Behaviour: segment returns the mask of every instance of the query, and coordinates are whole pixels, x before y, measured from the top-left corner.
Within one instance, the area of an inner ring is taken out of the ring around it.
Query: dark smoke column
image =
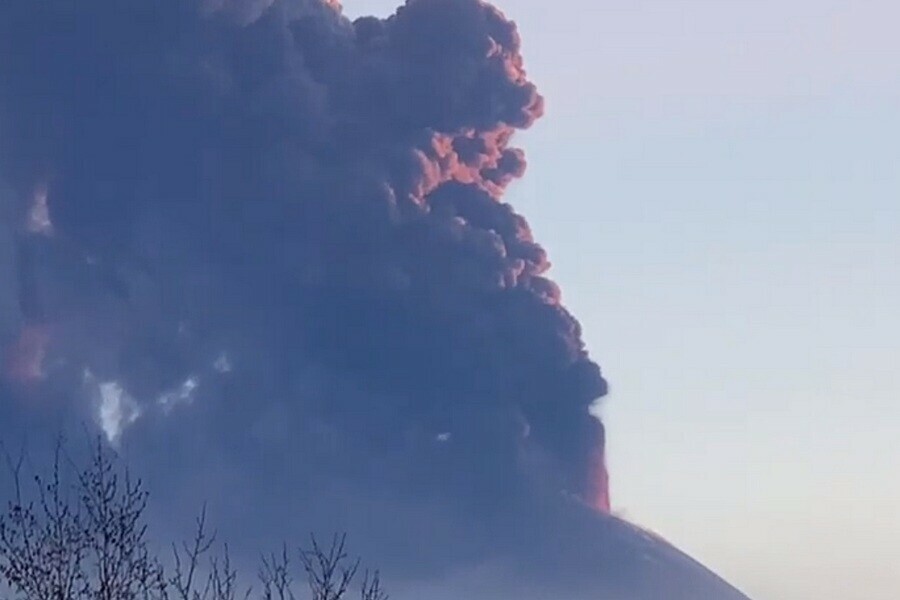
[[[354,24],[357,51],[374,72],[383,69],[372,87],[360,76],[362,110],[383,111],[373,122],[390,125],[391,135],[418,141],[406,167],[390,165],[394,176],[389,184],[397,195],[405,274],[410,278],[402,296],[424,299],[437,318],[447,319],[447,328],[433,332],[441,340],[418,368],[455,382],[435,382],[437,386],[458,388],[460,394],[480,396],[520,418],[522,428],[508,442],[527,452],[535,447],[566,474],[560,485],[603,511],[609,507],[602,424],[587,412],[591,404],[606,393],[606,383],[584,349],[579,325],[561,305],[559,289],[544,276],[549,267],[545,251],[534,242],[526,221],[500,200],[507,185],[525,172],[522,152],[508,145],[515,129],[528,127],[543,114],[543,101],[525,75],[517,29],[494,7],[477,0],[411,0],[388,20],[362,19]],[[411,348],[408,357],[415,363],[417,351]]]
[[[388,19],[345,20],[334,2],[319,0],[161,0],[148,5],[117,1],[7,0],[0,9],[0,115],[6,134],[0,144],[4,177],[19,190],[32,189],[50,172],[48,205],[55,239],[87,257],[77,266],[44,266],[67,271],[54,301],[63,308],[46,316],[56,333],[54,353],[120,385],[147,416],[169,391],[210,363],[210,348],[252,347],[257,364],[274,371],[240,408],[251,417],[260,397],[293,397],[311,367],[353,386],[354,394],[321,394],[318,404],[295,401],[297,423],[314,416],[353,437],[362,453],[406,451],[412,463],[419,451],[403,445],[421,432],[453,443],[441,465],[461,487],[497,488],[497,498],[534,489],[570,493],[603,512],[609,509],[603,425],[588,409],[606,393],[606,383],[585,350],[578,322],[561,306],[559,289],[546,275],[550,265],[523,217],[501,199],[506,187],[525,172],[524,153],[510,145],[515,130],[529,127],[542,114],[543,100],[525,75],[516,28],[499,10],[479,0],[410,0]]]

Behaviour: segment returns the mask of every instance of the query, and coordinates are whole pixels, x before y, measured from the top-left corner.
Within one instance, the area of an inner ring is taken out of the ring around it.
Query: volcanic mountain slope
[[[521,521],[516,546],[506,560],[496,560],[430,584],[402,590],[395,596],[399,599],[427,598],[431,600],[455,600],[463,597],[472,600],[690,600],[749,600],[746,596],[699,563],[657,535],[619,518],[574,506],[563,500],[553,510],[543,505],[540,518],[534,522]],[[553,531],[547,533],[548,522]]]
[[[602,524],[598,525],[598,538],[610,546],[604,553],[608,557],[609,565],[607,569],[609,591],[606,597],[627,600],[748,600],[745,596],[699,563],[680,551],[658,536],[614,517],[601,517]],[[590,597],[599,599],[605,596],[585,593],[585,600]]]

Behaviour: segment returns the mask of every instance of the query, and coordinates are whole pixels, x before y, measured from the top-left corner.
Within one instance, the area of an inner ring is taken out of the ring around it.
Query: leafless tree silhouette
[[[299,600],[289,547],[262,556],[257,574],[259,589],[257,593],[241,581],[226,545],[218,545],[215,532],[209,530],[205,505],[196,520],[192,539],[172,546],[171,556],[166,563],[151,551],[145,520],[148,496],[141,482],[120,466],[114,455],[98,440],[87,468],[77,469],[58,442],[49,476],[34,476],[30,494],[23,480],[24,452],[16,460],[7,452],[3,452],[12,481],[12,495],[0,520],[0,583],[13,600],[251,600]],[[346,535],[337,535],[326,548],[312,535],[310,547],[297,552],[299,566],[307,581],[311,600],[342,600],[348,596],[360,567],[360,559],[351,559],[346,549]],[[359,587],[361,600],[387,600],[377,572],[365,572]]]
[[[26,499],[22,478],[24,455],[14,462],[7,453],[6,457],[13,479],[14,497],[9,501],[6,514],[0,517],[0,575],[22,600],[138,600],[163,599],[166,593],[162,567],[148,549],[145,525],[142,518],[146,508],[147,496],[140,481],[116,470],[110,456],[98,444],[90,468],[75,473],[75,482],[70,486],[64,485],[62,472],[63,448],[58,443],[50,478],[34,477],[36,492],[32,498]]]

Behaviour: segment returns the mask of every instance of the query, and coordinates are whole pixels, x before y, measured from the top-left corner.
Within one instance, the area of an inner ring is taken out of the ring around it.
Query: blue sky
[[[900,433],[900,312],[900,203],[900,143],[900,42],[893,33],[900,7],[888,0],[678,1],[507,0],[499,5],[520,24],[530,73],[549,100],[546,119],[519,139],[528,152],[530,172],[508,195],[550,251],[566,302],[584,324],[586,340],[613,385],[601,410],[608,422],[614,506],[632,519],[662,533],[759,600],[893,600],[900,585],[900,484],[896,479]],[[345,0],[347,14],[388,14],[396,1]]]

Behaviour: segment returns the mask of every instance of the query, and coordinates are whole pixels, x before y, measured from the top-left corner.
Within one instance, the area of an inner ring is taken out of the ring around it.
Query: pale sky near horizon
[[[895,0],[568,0],[498,0],[499,6],[521,26],[528,71],[548,100],[547,117],[519,140],[529,156],[529,173],[507,195],[549,250],[567,304],[582,322],[587,341],[613,389],[601,408],[609,428],[613,505],[629,518],[660,533],[758,600],[896,600],[900,585],[900,374],[900,67],[900,39],[895,32],[900,10]],[[344,0],[347,15],[389,14],[398,0]]]

